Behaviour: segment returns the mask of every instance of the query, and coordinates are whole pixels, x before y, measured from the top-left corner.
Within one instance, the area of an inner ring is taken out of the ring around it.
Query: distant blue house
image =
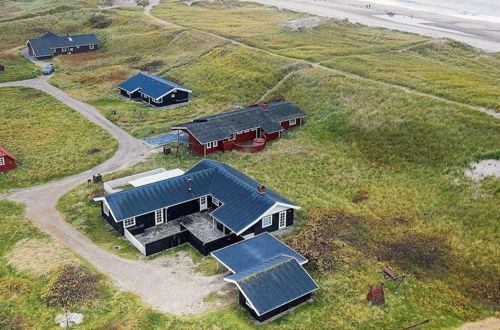
[[[300,209],[297,205],[226,164],[207,159],[203,159],[181,176],[176,177],[96,198],[102,205],[102,217],[146,256],[184,243],[189,242],[204,255],[228,245],[263,232],[269,232],[282,229],[293,224],[295,210]]]
[[[234,274],[225,277],[225,280],[236,285],[240,291],[239,300],[240,304],[248,310],[258,321],[262,322],[279,315],[308,300],[319,287],[302,266],[308,260],[268,233],[263,233],[252,238],[234,244],[211,253],[210,254]]]
[[[141,101],[148,104],[158,107],[162,107],[175,105],[186,104],[189,100],[189,95],[192,91],[182,86],[159,77],[141,72],[127,80],[119,85],[118,86],[121,95],[137,101]]]

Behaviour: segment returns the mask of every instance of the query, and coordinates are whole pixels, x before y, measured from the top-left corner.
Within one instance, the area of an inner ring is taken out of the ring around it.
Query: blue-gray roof
[[[249,239],[239,242],[211,253],[214,257],[224,264],[230,270],[235,273],[239,273],[256,265],[279,256],[288,256],[293,257],[301,264],[307,263],[307,259],[292,249],[270,234],[266,232]]]
[[[266,194],[260,194],[257,188],[259,184],[254,180],[226,164],[207,159],[203,159],[184,174],[177,177],[103,196],[117,221],[137,216],[207,195],[212,195],[223,203],[211,215],[234,232],[238,233],[257,220],[261,215],[278,202],[297,208],[299,207],[270,189],[266,189]],[[191,190],[188,190],[188,179],[191,179]]]
[[[98,45],[99,41],[95,34],[86,34],[66,36],[60,36],[51,32],[49,32],[39,38],[33,39],[28,40],[34,52],[35,56],[39,57],[44,56],[53,56],[52,48],[71,47],[91,45]]]
[[[269,108],[265,110],[260,106],[256,106],[227,112],[197,119],[189,123],[172,126],[172,129],[186,129],[201,143],[205,143],[227,139],[230,135],[244,130],[256,128],[262,128],[268,133],[274,133],[284,130],[280,123],[288,120],[306,117],[304,112],[291,102],[276,102],[268,104]]]
[[[120,87],[119,88],[131,93],[139,89],[141,93],[149,96],[156,99],[161,97],[175,90],[182,90],[191,93],[191,90],[187,89],[187,88],[157,76],[150,75],[139,71],[139,73],[117,86]]]
[[[258,315],[262,315],[298,298],[302,297],[318,289],[319,287],[298,262],[295,258],[288,256],[279,256],[274,258],[267,260],[250,268],[226,277],[226,280],[236,283],[239,289],[251,304]]]

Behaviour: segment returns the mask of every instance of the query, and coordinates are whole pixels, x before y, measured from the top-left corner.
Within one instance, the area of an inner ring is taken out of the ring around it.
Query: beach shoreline
[[[351,22],[374,27],[379,27],[413,33],[429,37],[440,38],[450,38],[488,52],[500,52],[500,23],[470,18],[444,15],[422,10],[418,10],[372,2],[355,0],[345,1],[323,0],[240,0],[242,1],[251,2],[318,16],[339,19],[347,19]],[[395,13],[391,17],[388,13]]]

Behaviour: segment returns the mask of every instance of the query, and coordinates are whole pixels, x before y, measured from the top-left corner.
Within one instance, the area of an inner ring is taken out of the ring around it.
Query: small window
[[[220,206],[220,204],[219,200],[214,197],[212,197],[212,201],[214,205],[219,206]]]
[[[162,103],[163,99],[164,98],[160,98],[155,101],[158,103]]]
[[[67,50],[67,48],[65,47],[61,49],[62,52],[66,52]]]
[[[103,202],[103,211],[105,215],[109,216],[110,212],[108,207],[105,202],[104,204]]]
[[[94,45],[89,45],[89,49],[94,49]]]
[[[128,218],[124,220],[124,228],[131,227],[131,226],[135,226],[136,222],[135,221],[135,217],[131,218]]]
[[[171,95],[171,98],[175,98],[176,96],[175,92],[174,94],[173,92]]]
[[[73,51],[73,48],[68,49],[71,51]]]
[[[263,218],[262,219],[262,228],[264,228],[272,225],[272,216],[267,216]]]
[[[297,122],[296,119],[293,119],[289,120],[289,125],[296,125]]]
[[[0,157],[0,166],[4,166],[5,164],[5,162],[4,157]]]
[[[162,224],[163,222],[163,216],[162,212],[163,213],[161,209],[155,211],[155,221],[156,225]]]
[[[235,140],[236,139],[236,135],[237,134],[234,133],[230,134],[230,135],[228,139],[230,141]]]
[[[212,142],[207,143],[207,149],[214,148],[218,146],[218,142],[216,141]]]

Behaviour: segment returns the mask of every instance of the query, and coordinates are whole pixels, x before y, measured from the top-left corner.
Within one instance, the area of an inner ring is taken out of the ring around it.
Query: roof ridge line
[[[255,273],[248,275],[235,282],[245,281],[249,279],[249,278],[257,275],[263,272],[268,271],[284,264],[285,263],[289,262],[292,260],[297,260],[292,256],[290,256],[281,254],[281,255],[273,257],[251,267],[240,272],[240,273],[265,263],[270,261],[274,259],[280,258],[287,257],[287,259],[279,262],[259,271]]]

